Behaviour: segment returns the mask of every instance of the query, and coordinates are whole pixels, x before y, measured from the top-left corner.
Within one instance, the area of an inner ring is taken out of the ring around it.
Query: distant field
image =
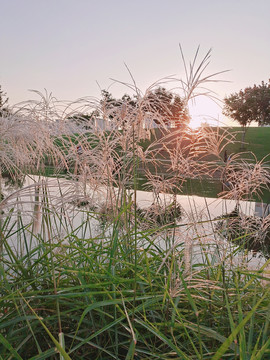
[[[228,155],[231,154],[243,152],[253,152],[259,162],[261,160],[265,157],[267,157],[265,160],[266,161],[270,160],[267,156],[270,154],[270,127],[251,127],[247,130],[244,143],[244,147],[241,148],[241,144],[242,136],[243,131],[241,127],[235,127],[231,128],[224,128],[229,132],[235,135],[235,143],[228,144],[227,148]],[[163,135],[161,134],[159,129],[155,129],[156,137],[160,139]],[[152,140],[148,140],[142,143],[143,147],[147,147]],[[205,161],[213,160],[211,156],[204,157]],[[162,155],[166,158],[167,156],[165,152],[162,152]],[[171,137],[175,142],[176,137]]]
[[[235,143],[228,144],[227,149],[228,155],[243,152],[253,152],[257,159],[259,161],[266,157],[265,162],[270,160],[270,137],[270,127],[265,128],[259,127],[250,127],[247,131],[245,139],[244,149],[241,149],[242,129],[241,127],[235,127],[233,128],[226,128],[229,132],[234,134],[236,139]],[[183,194],[191,194],[200,196],[217,197],[222,190],[222,184],[217,177],[216,179],[206,179],[202,180],[194,179],[188,179],[183,189]],[[142,168],[140,168],[140,179],[138,182],[139,189],[143,189],[147,179],[144,178]],[[46,168],[46,176],[55,176],[55,168],[48,165]],[[262,197],[265,203],[270,203],[270,191],[264,190]],[[158,171],[166,177],[167,172],[167,168],[161,164]],[[161,152],[164,164],[169,160],[167,152]],[[142,144],[145,148],[150,144],[151,140],[147,140]],[[155,130],[157,138],[163,137],[158,129]],[[203,161],[213,160],[211,156],[203,158]],[[149,165],[149,170],[155,172],[154,168]],[[63,173],[57,173],[57,177],[65,174]],[[74,142],[76,143],[76,138],[74,138]]]
[[[262,159],[270,154],[270,127],[252,127],[248,128],[245,139],[244,150],[241,149],[242,127],[235,127],[228,129],[229,131],[236,134],[236,138],[238,142],[234,144],[230,144],[227,148],[228,153],[238,153],[244,151],[250,151],[254,153],[258,161],[262,160]],[[270,161],[270,157],[266,159],[266,161]]]
[[[241,148],[242,133],[243,131],[241,127],[236,127],[232,128],[225,128],[226,130],[235,135],[235,142],[230,144],[226,147],[228,155],[245,152],[253,152],[258,162],[264,158],[265,158],[264,162],[270,161],[270,127],[252,127],[248,128],[245,138],[244,148]],[[183,193],[210,197],[217,197],[222,190],[222,185],[219,179],[203,179],[205,180],[188,179],[186,184],[183,189]],[[268,190],[264,190],[262,196],[264,202],[270,203],[270,194]],[[212,156],[203,157],[203,161],[210,161],[215,159]],[[160,173],[166,174],[166,168],[161,165],[160,168]],[[168,159],[168,154],[165,152],[161,152],[163,159]],[[158,138],[163,137],[156,128],[156,135]],[[247,155],[249,159],[253,158],[249,155]],[[145,181],[141,181],[141,187]],[[148,146],[149,141],[145,142]],[[242,154],[244,158],[246,155]],[[223,156],[224,152],[221,155]]]

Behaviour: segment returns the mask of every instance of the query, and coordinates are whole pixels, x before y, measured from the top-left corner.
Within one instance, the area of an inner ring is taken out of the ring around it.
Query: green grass
[[[255,154],[258,161],[259,161],[266,157],[270,154],[270,127],[252,127],[248,128],[245,138],[244,150],[241,149],[242,127],[234,127],[228,131],[237,133],[236,140],[239,142],[234,144],[229,144],[227,148],[229,153],[238,153],[243,151],[249,151]],[[269,161],[269,157],[265,160]]]
[[[244,149],[242,146],[241,140],[243,131],[241,127],[235,127],[231,128],[225,128],[227,132],[235,136],[235,141],[227,144],[226,148],[228,155],[244,153],[240,158],[251,158],[253,161],[256,160],[247,153],[253,153],[258,161],[260,161],[265,158],[265,162],[269,161],[268,155],[270,154],[270,128],[254,127],[248,128],[245,139]],[[185,195],[193,195],[210,197],[215,198],[222,192],[222,184],[219,178],[199,179],[195,179],[187,178],[181,193]],[[66,170],[64,169],[57,170],[53,165],[46,165],[44,169],[43,175],[48,176],[66,176]],[[143,140],[140,144],[145,151],[156,139],[161,139],[164,135],[159,129],[155,129],[150,140]],[[158,173],[168,177],[168,170],[166,164],[169,159],[168,152],[160,152],[162,161],[166,160],[159,165]],[[261,195],[261,197],[255,196],[252,201],[260,201],[261,199],[266,203],[270,203],[270,194],[268,190],[264,190]],[[141,180],[138,180],[139,188],[144,190],[145,179],[142,171],[140,171]],[[75,144],[77,144],[80,138],[79,134],[74,134],[70,141]],[[87,141],[91,146],[91,141],[94,140],[93,148],[96,146],[97,138],[92,134]],[[172,135],[168,141],[174,143],[177,139],[177,135],[173,135],[175,130],[170,131]],[[59,139],[55,139],[56,145],[64,149],[65,145]],[[215,157],[209,155],[201,160],[203,161],[211,161],[215,160]],[[153,174],[155,172],[155,168],[150,164],[148,167]],[[182,146],[187,146],[190,141],[184,141]],[[224,155],[224,150],[221,154],[221,160]],[[63,137],[64,142],[68,140],[66,137]],[[72,169],[72,163],[71,166],[70,172]]]
[[[53,221],[59,221],[64,228],[64,218],[56,219],[52,213],[44,213],[41,236],[22,255],[18,255],[9,245],[8,222],[2,224],[1,233],[3,252],[1,271],[0,330],[0,359],[188,359],[247,359],[268,359],[270,354],[269,332],[270,310],[269,280],[265,276],[262,269],[250,271],[237,266],[227,266],[240,249],[235,248],[223,261],[212,262],[208,244],[201,247],[202,261],[189,266],[186,262],[185,246],[181,243],[173,247],[176,231],[182,229],[174,225],[159,229],[137,230],[127,205],[111,223],[111,235],[102,232],[95,238],[79,236],[90,225],[88,221],[56,241],[49,235]],[[31,224],[24,224],[19,217],[14,226],[17,241],[23,243],[31,228]],[[163,237],[168,247],[160,246],[155,239],[157,234]],[[123,216],[129,219],[127,231],[123,231],[124,223],[120,220]],[[88,213],[89,220],[98,214]],[[264,278],[268,286],[261,283]]]
[[[256,157],[259,161],[270,154],[270,127],[249,127],[247,130],[243,148],[242,145],[242,139],[243,127],[230,127],[232,128],[224,127],[220,129],[224,129],[235,136],[236,143],[230,142],[227,147],[228,154],[239,153],[245,151],[254,153]],[[161,139],[163,136],[159,129],[155,129],[155,135],[153,135],[151,140],[144,141],[142,144],[145,148],[156,138]],[[176,130],[171,130],[172,135]]]

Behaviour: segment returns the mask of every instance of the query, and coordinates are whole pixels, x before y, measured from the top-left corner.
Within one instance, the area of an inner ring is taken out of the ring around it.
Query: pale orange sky
[[[191,1],[177,0],[138,0],[134,1],[112,0],[0,0],[1,7],[0,36],[1,55],[0,60],[0,83],[10,98],[10,105],[34,97],[28,90],[33,89],[41,91],[45,88],[59,99],[73,100],[85,96],[100,96],[100,88],[108,88],[112,82],[111,78],[126,82],[132,81],[124,64],[128,65],[139,87],[143,91],[154,82],[163,77],[173,75],[179,78],[185,76],[178,44],[181,43],[187,60],[193,58],[197,45],[201,45],[201,57],[205,54],[209,48],[213,48],[211,62],[206,73],[231,69],[230,73],[224,74],[223,79],[231,82],[209,85],[222,100],[225,96],[242,88],[268,80],[270,76],[270,49],[269,45],[270,25],[269,21],[270,7],[270,0],[195,0]],[[220,108],[203,100],[198,100],[197,109],[190,112],[216,118],[223,122],[228,122],[222,117]],[[109,89],[115,97],[120,97],[127,91],[123,86],[114,85]]]

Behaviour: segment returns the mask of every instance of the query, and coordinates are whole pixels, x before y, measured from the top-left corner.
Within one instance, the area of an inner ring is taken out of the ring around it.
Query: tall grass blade
[[[12,346],[4,337],[1,333],[0,335],[0,343],[11,353],[14,358],[19,360],[23,360],[23,359]]]
[[[219,360],[225,353],[238,334],[244,327],[252,317],[256,310],[269,294],[270,289],[268,289],[264,295],[262,297],[256,304],[248,313],[242,321],[236,327],[231,334],[226,340],[220,347],[213,357],[212,356],[211,360]]]

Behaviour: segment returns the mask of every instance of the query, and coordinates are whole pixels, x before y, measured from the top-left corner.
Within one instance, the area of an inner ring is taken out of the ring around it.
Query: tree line
[[[259,126],[270,125],[270,80],[267,82],[262,81],[261,84],[252,86],[231,94],[224,99],[223,114],[228,117],[237,122],[246,130],[249,125],[253,122],[256,122]],[[177,127],[183,124],[188,124],[189,120],[189,115],[187,107],[184,100],[178,95],[176,95],[162,87],[160,87],[155,90],[150,92],[147,99],[151,110],[162,116],[168,124],[172,120],[174,120]],[[135,107],[137,106],[137,101],[136,97],[131,98],[130,96],[125,94],[121,99],[115,99],[112,94],[104,90],[103,89],[101,103],[109,107],[122,106],[123,103],[128,103]],[[158,124],[158,119],[156,121]]]
[[[131,96],[125,93],[121,98],[115,98],[111,93],[106,90],[102,90],[100,104],[101,109],[109,114],[108,117],[112,119],[117,117],[117,113],[124,113],[126,108],[133,109],[135,110],[140,108],[144,113],[150,112],[154,118],[155,123],[158,124],[162,121],[165,124],[169,126],[173,123],[174,126],[178,128],[189,123],[189,114],[187,105],[184,100],[178,95],[162,87],[159,87],[154,90],[149,92],[143,99],[143,101],[140,105],[140,101],[136,95]],[[98,110],[94,110],[88,117],[95,116],[101,116],[101,114]]]
[[[259,85],[254,85],[251,87],[247,87],[243,90],[232,94],[227,97],[225,97],[224,102],[223,114],[236,121],[245,128],[249,126],[253,120],[255,122],[260,126],[270,124],[270,79],[267,83],[263,82]]]
[[[231,94],[224,99],[223,114],[228,117],[237,122],[246,130],[249,125],[254,121],[260,126],[270,124],[270,80],[267,82],[262,81],[261,84],[252,86]],[[163,87],[159,87],[148,93],[144,101],[143,110],[156,114],[155,122],[158,124],[161,117],[166,125],[173,122],[176,127],[188,124],[190,119],[187,105],[184,99],[168,90]],[[119,99],[116,98],[109,92],[103,89],[101,93],[100,107],[111,112],[109,117],[114,118],[113,112],[126,105],[137,110],[139,100],[136,96],[132,96],[125,94]],[[2,89],[0,84],[0,117],[8,113],[8,100],[7,95]],[[92,113],[78,117],[83,122],[83,118],[88,119],[94,116],[97,117],[101,115],[99,110],[94,110]]]
[[[8,100],[7,95],[2,89],[1,84],[0,87],[0,116],[2,116],[6,113],[8,112]]]

